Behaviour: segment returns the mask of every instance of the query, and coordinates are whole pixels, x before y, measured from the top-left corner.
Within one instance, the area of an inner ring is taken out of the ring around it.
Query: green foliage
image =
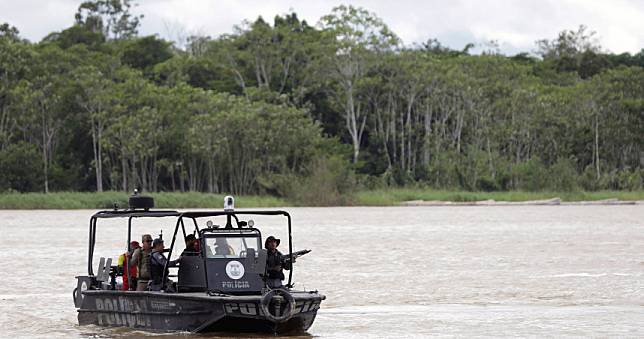
[[[280,191],[284,192],[287,199],[297,205],[310,206],[339,206],[353,203],[353,195],[355,188],[355,177],[347,161],[339,157],[320,157],[312,160],[303,176],[293,176],[282,178]]]
[[[558,161],[549,168],[549,181],[548,188],[555,191],[560,191],[567,192],[576,190],[578,188],[577,183],[577,174],[575,162],[571,159],[560,158]]]
[[[4,23],[0,25],[0,39],[5,40],[16,42],[20,41],[19,32],[19,30],[14,26],[12,26],[7,23]]]
[[[607,187],[610,189],[615,190],[636,191],[641,190],[644,185],[644,173],[641,169],[637,169],[633,170],[627,169],[628,170],[618,171],[614,170],[604,174],[599,180],[600,187]]]
[[[548,174],[545,167],[538,158],[534,158],[514,166],[512,170],[512,180],[514,183],[514,188],[519,190],[534,191],[541,191],[548,187]]]
[[[18,143],[12,144],[0,151],[0,173],[3,173],[0,177],[0,191],[11,191],[28,192],[39,191],[42,186],[42,159],[35,145],[22,142]]]
[[[56,192],[47,194],[37,193],[19,193],[15,192],[5,193],[0,193],[0,209],[112,209],[116,203],[118,208],[128,208],[128,195],[123,192],[108,191],[100,193],[76,192]],[[163,209],[194,208],[222,208],[224,195],[194,192],[159,192],[151,194],[155,200],[155,207]],[[282,199],[272,197],[248,196],[235,196],[236,208],[279,207],[287,206],[287,202]]]
[[[159,39],[154,36],[148,36],[127,41],[121,51],[121,62],[126,65],[143,71],[147,70],[151,70],[152,67],[171,58],[173,54],[170,48],[171,44]]]
[[[33,44],[20,38],[18,30],[8,24],[0,25],[0,152],[3,156],[1,190],[29,190],[129,191],[136,187],[152,192],[169,191],[275,195],[299,204],[328,205],[353,203],[352,190],[422,187],[470,192],[516,190],[573,192],[582,190],[640,190],[642,186],[644,131],[644,53],[615,55],[602,50],[586,27],[560,33],[555,39],[538,41],[539,59],[524,52],[507,58],[494,45],[481,55],[470,55],[470,43],[462,50],[449,49],[434,39],[420,46],[405,46],[379,16],[360,7],[338,6],[313,27],[293,13],[275,17],[272,23],[260,17],[235,27],[233,33],[217,37],[189,37],[185,51],[155,36],[137,37],[140,17],[130,13],[134,0],[97,0],[81,2],[74,25]],[[445,195],[454,200],[468,201],[479,196],[459,192]]]
[[[134,5],[134,1],[130,0],[91,0],[82,2],[79,6],[77,13],[75,15],[76,23],[85,27],[89,30],[102,33],[106,37],[110,37],[114,39],[127,39],[136,36],[142,15],[132,15],[129,10]]]
[[[58,33],[52,33],[42,40],[57,43],[61,48],[66,49],[80,44],[85,45],[89,48],[97,51],[105,41],[105,36],[100,32],[93,31],[84,26],[79,25],[75,25]]]
[[[600,189],[600,184],[596,177],[596,174],[592,166],[588,165],[584,170],[578,178],[578,182],[582,189],[586,191],[596,191]]]

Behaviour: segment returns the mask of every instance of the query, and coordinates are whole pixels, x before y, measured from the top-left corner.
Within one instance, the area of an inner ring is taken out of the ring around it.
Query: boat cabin
[[[248,226],[249,222],[241,221],[235,221],[236,227],[229,225],[222,227],[218,226],[209,221],[207,227],[198,231],[199,251],[198,255],[182,256],[179,264],[177,287],[179,292],[190,291],[203,291],[240,294],[252,293],[261,293],[265,285],[263,278],[266,268],[266,261],[267,251],[263,249],[262,236],[260,230]],[[233,219],[238,216],[231,214],[225,216]],[[193,216],[181,216],[191,218]]]

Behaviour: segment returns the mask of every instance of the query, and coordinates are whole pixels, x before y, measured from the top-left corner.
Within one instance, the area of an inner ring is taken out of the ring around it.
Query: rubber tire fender
[[[266,318],[271,321],[277,323],[286,321],[291,318],[295,310],[295,300],[293,296],[285,289],[281,288],[277,288],[271,290],[262,296],[262,298],[260,302],[260,306]],[[269,312],[269,305],[272,299],[275,295],[280,295],[286,299],[287,305],[285,311],[282,315],[278,317]]]

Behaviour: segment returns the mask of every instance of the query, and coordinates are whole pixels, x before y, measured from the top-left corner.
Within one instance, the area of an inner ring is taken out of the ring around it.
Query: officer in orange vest
[[[118,261],[118,265],[119,269],[123,272],[123,279],[122,290],[130,290],[130,282],[132,286],[136,286],[137,282],[137,266],[128,266],[129,259],[127,258],[131,257],[133,252],[140,247],[138,241],[131,241],[129,251],[119,256]],[[128,271],[129,280],[126,275],[126,267]]]

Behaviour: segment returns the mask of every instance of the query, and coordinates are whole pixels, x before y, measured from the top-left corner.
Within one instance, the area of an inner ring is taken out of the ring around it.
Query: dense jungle
[[[222,36],[189,35],[175,41],[137,34],[144,17],[133,13],[134,0],[97,0],[83,2],[76,13],[70,13],[70,26],[35,43],[21,37],[20,28],[4,22],[0,27],[0,192],[127,191],[137,188],[150,192],[198,192],[272,196],[310,204],[343,204],[357,191],[405,187],[468,191],[555,191],[642,190],[644,183],[644,49],[635,54],[615,54],[602,48],[594,32],[583,25],[535,42],[533,51],[504,56],[495,41],[479,47],[481,53],[472,54],[473,43],[455,50],[430,37],[422,44],[404,44],[374,12],[351,6],[338,6],[312,24],[292,13],[242,22]]]

